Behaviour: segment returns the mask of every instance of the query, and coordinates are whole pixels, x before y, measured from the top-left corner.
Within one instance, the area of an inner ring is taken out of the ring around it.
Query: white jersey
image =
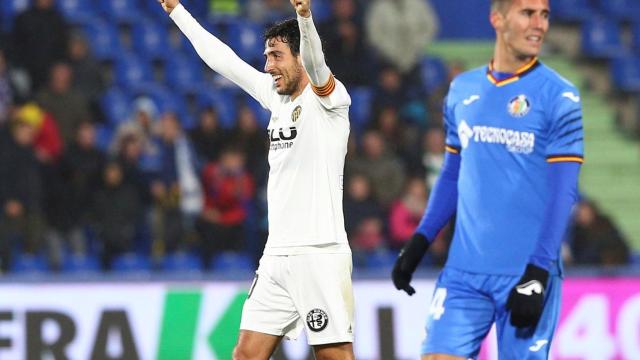
[[[269,234],[264,254],[281,255],[321,252],[350,252],[345,230],[342,206],[343,188],[343,173],[349,130],[348,111],[351,101],[344,85],[331,75],[327,84],[321,87],[315,87],[309,84],[299,96],[292,100],[290,96],[278,95],[271,75],[258,71],[243,61],[226,45],[202,28],[180,4],[171,13],[171,17],[181,30],[189,39],[200,56],[211,68],[237,84],[272,113],[267,131],[270,141],[269,161],[270,167],[267,193]]]

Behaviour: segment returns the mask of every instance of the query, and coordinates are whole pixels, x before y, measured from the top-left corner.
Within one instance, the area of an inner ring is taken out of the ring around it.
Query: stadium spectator
[[[4,125],[8,122],[14,103],[14,87],[9,70],[9,67],[4,54],[4,51],[0,49],[0,126]]]
[[[258,187],[262,187],[266,184],[268,171],[267,154],[269,146],[269,140],[264,131],[258,124],[255,113],[246,105],[240,107],[238,113],[238,117],[234,127],[228,135],[228,143],[238,147],[244,154],[247,168]]]
[[[421,132],[419,127],[405,119],[401,118],[397,107],[391,104],[382,107],[376,115],[372,128],[376,129],[382,135],[389,150],[400,157],[407,173],[414,175],[415,174],[421,173],[420,158],[420,148],[419,143]]]
[[[59,132],[57,124],[51,115],[34,103],[30,102],[16,109],[18,116],[24,121],[29,122],[32,126],[35,132],[34,137],[33,146],[37,159],[44,165],[51,165],[55,164],[63,153],[63,146],[62,139]]]
[[[387,146],[380,132],[376,130],[369,130],[363,135],[361,151],[358,153],[346,163],[347,176],[354,174],[361,174],[367,177],[370,182],[373,195],[375,200],[380,203],[383,208],[387,210],[390,205],[401,193],[404,183],[406,175],[400,158],[396,155],[387,149]]]
[[[622,234],[609,217],[602,213],[593,201],[587,200],[581,200],[575,209],[574,218],[574,222],[570,240],[572,258],[575,265],[603,265],[607,266],[628,264],[629,260],[630,250]]]
[[[336,76],[348,86],[363,86],[371,84],[372,74],[374,70],[371,53],[365,38],[364,31],[359,14],[358,3],[354,0],[332,0],[332,6],[333,10],[332,17],[326,22],[320,26],[325,40],[325,47],[328,58],[327,60]]]
[[[143,214],[143,210],[136,188],[123,180],[123,171],[118,162],[112,161],[106,164],[102,171],[102,186],[94,195],[92,210],[92,222],[101,245],[101,263],[104,270],[110,269],[112,261],[115,256],[129,252],[133,250],[137,227]]]
[[[254,195],[254,183],[252,178],[245,166],[245,156],[239,148],[232,145],[223,150],[218,161],[207,164],[203,171],[202,180],[205,198],[203,211],[197,223],[198,230],[200,234],[203,263],[207,266],[213,256],[225,251],[241,251],[247,247],[244,223],[247,217],[247,209]]]
[[[85,96],[72,88],[73,74],[71,68],[68,63],[57,63],[51,67],[49,86],[41,90],[36,96],[37,103],[53,116],[59,128],[64,144],[71,144],[74,140],[75,134],[75,130],[82,121],[90,120],[89,108]]]
[[[368,41],[384,61],[392,63],[402,74],[409,74],[414,71],[419,61],[424,55],[425,48],[434,38],[438,30],[438,20],[429,2],[424,0],[375,0],[370,6],[367,12],[365,21]]]
[[[444,132],[442,128],[432,127],[423,134],[423,138],[422,165],[424,170],[426,182],[429,189],[433,188],[441,169],[444,158],[445,144]]]
[[[392,248],[399,249],[408,242],[419,223],[427,203],[427,188],[423,178],[414,177],[408,179],[401,197],[392,204],[389,214],[388,225],[389,223],[390,244]]]
[[[73,75],[73,88],[87,99],[92,114],[92,118],[99,118],[100,112],[98,105],[98,100],[105,87],[105,73],[96,59],[92,56],[87,40],[81,32],[74,32],[70,37],[68,54],[69,62]]]
[[[23,118],[19,111],[7,127],[0,128],[0,184],[0,208],[2,212],[0,216],[0,267],[5,272],[10,266],[13,250],[18,249],[30,253],[37,253],[41,248],[44,225],[43,210],[43,191],[44,181],[41,171],[41,165],[37,158],[33,147],[36,131],[32,122]]]
[[[365,176],[358,174],[353,174],[348,180],[343,204],[345,220],[345,227],[353,251],[366,251],[373,250],[384,245],[384,211],[380,205],[373,199],[369,181]]]
[[[252,21],[263,24],[271,24],[280,21],[289,15],[290,6],[289,1],[285,0],[248,0],[246,4],[246,14]]]
[[[102,171],[106,162],[106,157],[96,145],[96,132],[94,124],[88,121],[82,121],[76,130],[76,135],[73,143],[69,144],[62,159],[47,181],[47,212],[48,226],[45,237],[50,250],[50,260],[52,267],[56,268],[61,265],[65,251],[66,250],[75,255],[85,255],[88,244],[85,231],[90,222],[89,214],[92,206],[92,198],[100,187]]]
[[[55,0],[34,0],[33,6],[23,12],[16,17],[13,32],[14,61],[27,69],[31,79],[32,89],[37,92],[47,81],[50,71],[50,67],[55,63],[66,59],[66,53],[68,41],[68,25],[63,17],[55,7]]]
[[[200,160],[204,162],[209,162],[217,160],[220,152],[223,147],[226,140],[224,131],[220,126],[218,116],[214,108],[208,107],[201,110],[199,114],[197,126],[190,131],[190,138],[196,152]]]
[[[199,178],[200,170],[196,154],[190,142],[184,133],[176,114],[172,112],[167,112],[160,117],[160,138],[159,147],[160,167],[156,177],[152,180],[151,190],[154,201],[154,211],[153,232],[154,240],[160,247],[160,252],[171,252],[185,250],[196,240],[192,237],[195,233],[195,219],[201,213],[203,200],[202,189]]]

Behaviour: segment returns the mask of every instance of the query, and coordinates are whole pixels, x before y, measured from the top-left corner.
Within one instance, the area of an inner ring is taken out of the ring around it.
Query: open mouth
[[[540,44],[542,41],[542,36],[536,35],[529,35],[531,36],[527,36],[526,39],[529,43]]]
[[[282,75],[274,75],[273,78],[273,80],[276,86],[279,86],[283,77]]]

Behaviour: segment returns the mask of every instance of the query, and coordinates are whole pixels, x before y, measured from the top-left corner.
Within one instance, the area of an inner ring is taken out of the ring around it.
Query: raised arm
[[[268,103],[267,97],[271,82],[270,76],[257,70],[238,57],[232,49],[202,27],[179,2],[179,0],[158,0],[164,9],[182,32],[189,40],[202,60],[212,69],[225,77],[239,86],[257,100],[266,108]]]
[[[310,82],[314,86],[314,90],[322,96],[327,91],[331,88],[322,89],[332,81],[332,75],[330,70],[325,61],[320,38],[314,24],[310,9],[310,0],[289,0],[296,10],[298,23],[300,28],[300,52],[303,65],[309,77]]]

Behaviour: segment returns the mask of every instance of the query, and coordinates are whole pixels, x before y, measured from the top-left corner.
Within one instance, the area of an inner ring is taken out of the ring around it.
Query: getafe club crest
[[[295,107],[291,115],[292,122],[296,122],[299,119],[302,109],[300,105],[299,105]]]
[[[529,101],[525,95],[521,94],[514,98],[509,101],[508,107],[508,111],[512,116],[517,118],[525,116],[530,110],[530,105]]]

